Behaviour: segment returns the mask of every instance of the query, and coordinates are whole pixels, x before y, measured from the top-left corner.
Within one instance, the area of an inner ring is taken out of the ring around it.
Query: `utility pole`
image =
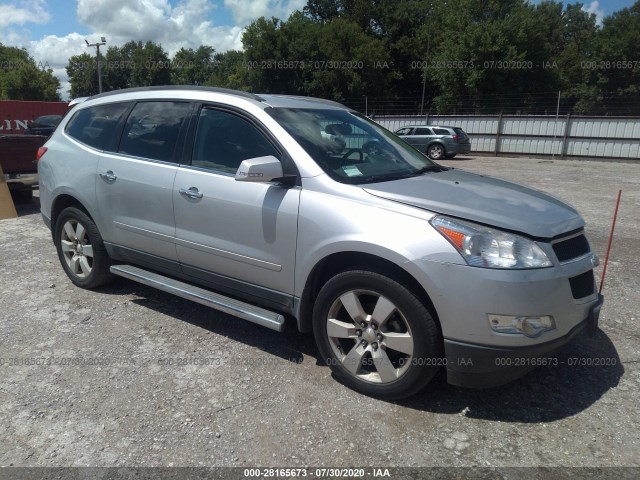
[[[106,38],[101,36],[101,42],[98,42],[91,44],[85,39],[85,43],[87,44],[87,47],[96,47],[97,67],[98,77],[99,93],[102,93],[102,86],[101,69],[100,50],[100,46],[106,45]]]

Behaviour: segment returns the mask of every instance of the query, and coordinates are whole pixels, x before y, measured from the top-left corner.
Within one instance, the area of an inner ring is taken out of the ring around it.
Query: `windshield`
[[[269,108],[268,113],[280,123],[331,178],[342,183],[356,184],[386,181],[419,175],[427,171],[441,171],[447,169],[437,164],[390,132],[373,122],[353,112],[334,109],[303,109]]]

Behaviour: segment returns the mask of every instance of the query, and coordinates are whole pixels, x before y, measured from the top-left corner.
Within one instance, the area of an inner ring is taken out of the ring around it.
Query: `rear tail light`
[[[36,162],[40,160],[42,157],[47,151],[48,150],[47,147],[39,147],[37,151],[36,158]]]
[[[453,135],[453,139],[454,141],[458,141],[459,138],[458,135]]]

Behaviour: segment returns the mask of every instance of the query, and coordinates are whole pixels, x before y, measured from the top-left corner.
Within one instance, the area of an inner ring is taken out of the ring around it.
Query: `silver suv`
[[[408,143],[426,154],[433,160],[440,160],[444,158],[452,159],[458,154],[468,154],[471,150],[471,142],[469,137],[462,128],[458,127],[419,125],[410,125],[398,129],[395,133]]]
[[[342,105],[318,99],[248,93],[201,87],[163,87],[125,90],[97,95],[74,107],[38,154],[42,215],[51,232],[63,268],[73,283],[82,288],[95,288],[121,275],[281,332],[287,315],[295,321],[300,331],[314,333],[320,355],[341,382],[363,393],[398,399],[419,391],[443,366],[451,384],[480,387],[503,384],[524,374],[584,329],[595,331],[602,299],[596,291],[592,269],[598,263],[583,233],[584,221],[573,208],[537,190],[438,165],[382,127]]]

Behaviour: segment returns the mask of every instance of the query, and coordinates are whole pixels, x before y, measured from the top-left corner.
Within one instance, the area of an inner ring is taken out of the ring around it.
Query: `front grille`
[[[595,282],[594,278],[593,269],[584,273],[574,277],[569,278],[569,280],[573,298],[578,299],[586,297],[592,295],[595,291]]]
[[[585,236],[582,234],[553,244],[552,247],[559,261],[562,262],[582,256],[590,252],[590,246]]]

